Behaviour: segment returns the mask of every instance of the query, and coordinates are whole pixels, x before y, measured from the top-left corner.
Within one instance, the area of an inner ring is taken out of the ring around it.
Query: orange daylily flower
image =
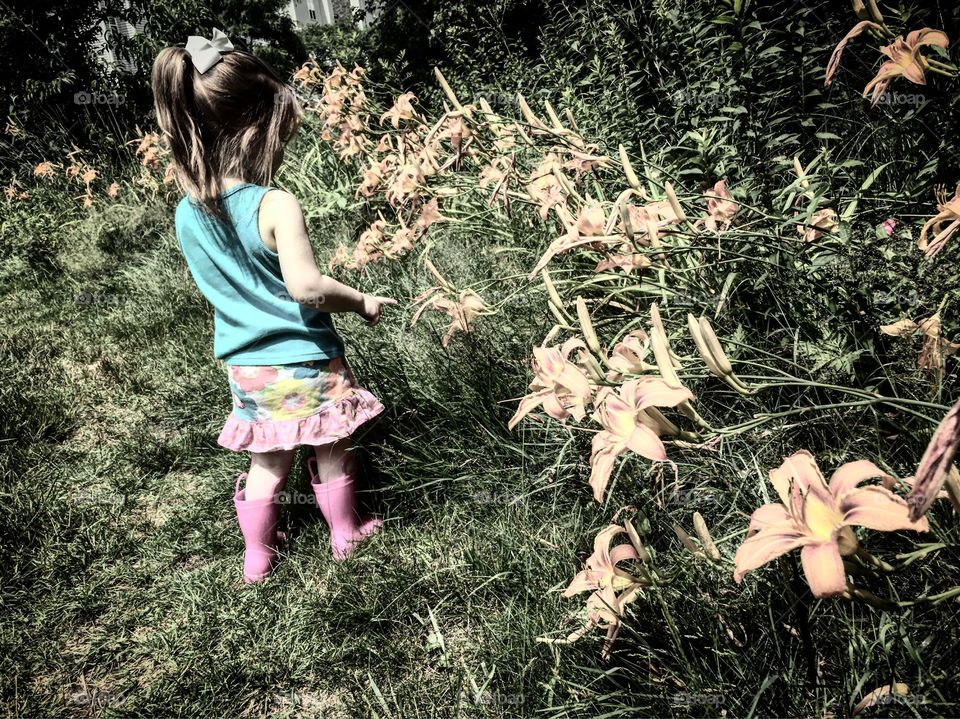
[[[926,222],[923,226],[918,244],[918,248],[924,251],[927,258],[932,258],[940,252],[949,240],[960,228],[960,184],[958,184],[953,198],[948,201],[942,191],[938,193],[938,214]],[[930,228],[936,233],[932,241],[928,243],[927,238]]]
[[[478,184],[480,188],[484,188],[490,185],[498,186],[504,177],[507,170],[504,158],[496,158],[489,164],[484,166],[480,171]]]
[[[112,182],[108,188],[106,192],[107,196],[112,199],[116,199],[118,197],[120,186],[117,182]]]
[[[429,271],[437,278],[439,285],[430,288],[412,300],[413,304],[424,302],[411,318],[411,326],[415,325],[424,311],[429,307],[448,314],[451,318],[451,322],[441,342],[443,347],[447,347],[454,334],[458,332],[471,333],[474,319],[479,315],[492,313],[481,297],[469,289],[458,292],[446,279],[442,277],[430,261],[425,260]]]
[[[617,565],[623,562],[638,560],[640,556],[639,548],[633,544],[633,538],[628,530],[621,526],[611,524],[596,535],[594,542],[594,552],[585,562],[586,568],[577,574],[563,593],[567,598],[586,591],[593,591],[587,602],[587,620],[584,627],[565,638],[564,643],[573,643],[594,627],[607,628],[607,637],[603,651],[604,658],[608,657],[619,628],[625,607],[636,599],[642,589],[651,585],[650,576],[642,568],[639,577]],[[632,543],[611,546],[614,539],[623,532],[629,535]]]
[[[941,31],[929,28],[923,28],[909,33],[905,39],[900,35],[891,43],[881,48],[881,52],[890,59],[882,64],[874,78],[868,83],[863,92],[863,96],[873,93],[872,105],[876,105],[885,94],[891,81],[898,77],[904,77],[915,84],[926,85],[925,73],[926,61],[920,51],[927,46],[938,46],[946,49],[950,44],[947,35]],[[839,43],[834,50],[826,68],[825,86],[829,86],[839,65],[842,52],[850,40],[869,29],[884,31],[884,26],[869,20],[865,20],[856,24]]]
[[[725,180],[720,180],[705,194],[708,216],[702,220],[705,227],[711,231],[724,230],[729,227],[738,209],[738,204],[734,201],[731,193],[727,190]]]
[[[405,200],[417,191],[418,187],[423,184],[424,177],[419,165],[408,162],[396,170],[386,191],[386,196],[391,205]]]
[[[399,129],[399,125],[401,121],[407,121],[412,119],[417,115],[412,103],[416,100],[416,95],[410,91],[399,96],[392,107],[382,115],[379,121],[381,125],[389,118],[394,129]]]
[[[612,369],[608,376],[608,380],[618,382],[625,374],[640,375],[655,369],[655,365],[648,365],[645,360],[650,347],[649,335],[643,330],[634,330],[626,335],[611,351],[606,363]]]
[[[345,266],[351,261],[351,254],[346,244],[340,243],[328,262],[328,269],[332,270],[337,266]]]
[[[383,253],[386,257],[395,258],[413,249],[413,241],[415,238],[416,228],[408,228],[402,224],[394,234],[391,240],[383,249]]]
[[[419,216],[416,222],[416,226],[420,231],[424,232],[432,225],[438,222],[448,221],[448,218],[440,214],[438,206],[438,200],[435,196],[430,201],[423,205]]]
[[[841,556],[854,553],[858,547],[851,526],[861,526],[880,531],[910,530],[928,531],[926,518],[914,521],[909,518],[907,503],[884,487],[875,485],[859,487],[868,478],[888,476],[871,462],[862,460],[846,463],[833,474],[828,485],[813,456],[804,449],[786,458],[780,467],[769,472],[769,478],[782,503],[764,505],[753,512],[748,530],[748,537],[736,552],[734,579],[739,584],[745,574],[794,549],[801,548],[801,562],[808,583],[815,597],[837,596],[848,588]]]
[[[651,266],[652,262],[646,255],[635,253],[621,253],[611,255],[606,259],[599,261],[593,272],[600,272],[611,269],[615,267],[622,269],[625,274],[631,274],[634,269],[643,269]],[[629,249],[629,242],[625,245]]]
[[[44,161],[37,165],[34,170],[34,175],[40,177],[47,176],[53,173],[57,166],[53,163],[49,161]]]
[[[666,451],[660,437],[661,425],[645,410],[650,407],[675,407],[683,402],[692,400],[693,396],[689,389],[672,387],[660,378],[649,377],[630,381],[622,385],[617,392],[605,393],[594,414],[594,419],[602,425],[603,429],[594,435],[592,443],[590,484],[597,502],[602,502],[616,458],[628,449],[652,461],[667,461]]]
[[[588,378],[582,369],[568,359],[570,352],[583,344],[576,338],[572,338],[559,347],[534,347],[532,365],[535,376],[529,386],[531,392],[521,399],[517,411],[508,423],[508,429],[512,429],[517,423],[538,406],[542,406],[544,410],[550,417],[562,421],[571,416],[579,422],[586,414],[585,404],[589,402],[592,394],[592,387]]]
[[[873,90],[873,105],[877,104],[886,92],[891,81],[898,77],[903,77],[918,85],[926,85],[925,73],[926,61],[920,53],[921,49],[926,46],[950,47],[947,35],[941,31],[927,28],[908,33],[906,40],[898,36],[892,44],[882,47],[880,51],[890,59],[880,67],[876,76],[868,83],[863,92],[864,98]]]
[[[390,165],[385,161],[375,162],[371,161],[368,167],[364,168],[361,173],[361,180],[355,193],[355,197],[362,195],[368,198],[372,196],[380,185],[385,173]]]
[[[576,247],[587,246],[596,249],[612,244],[622,245],[625,238],[621,235],[604,235],[606,223],[606,215],[601,203],[592,203],[579,209],[576,219],[572,218],[565,206],[558,207],[557,211],[567,228],[567,232],[552,242],[528,276],[530,280],[543,269],[555,256]]]
[[[808,224],[798,224],[796,227],[804,242],[813,242],[821,238],[825,234],[833,234],[839,225],[837,213],[831,208],[823,208],[814,212]]]

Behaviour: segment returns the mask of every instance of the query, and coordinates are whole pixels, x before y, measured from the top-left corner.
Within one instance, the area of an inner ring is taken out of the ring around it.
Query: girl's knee
[[[281,450],[277,451],[258,453],[252,453],[251,458],[251,470],[261,470],[266,472],[279,478],[285,478],[289,472],[293,460],[294,450]]]
[[[327,445],[317,446],[315,449],[317,461],[317,470],[322,481],[336,478],[345,474],[354,475],[357,466],[355,455],[349,438]]]

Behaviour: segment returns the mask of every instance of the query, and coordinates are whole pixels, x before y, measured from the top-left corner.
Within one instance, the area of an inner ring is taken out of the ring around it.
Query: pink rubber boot
[[[308,468],[314,493],[320,510],[330,528],[332,553],[335,560],[342,561],[349,557],[358,543],[381,528],[382,520],[372,517],[362,521],[358,514],[354,486],[354,480],[348,473],[327,482],[319,482],[316,456],[311,456],[308,461]]]
[[[245,490],[240,490],[240,483],[248,476],[244,473],[237,477],[234,499],[238,522],[243,536],[245,547],[243,578],[245,583],[254,583],[262,580],[271,574],[278,555],[277,550],[279,506],[274,497],[269,497],[258,500],[245,500]]]

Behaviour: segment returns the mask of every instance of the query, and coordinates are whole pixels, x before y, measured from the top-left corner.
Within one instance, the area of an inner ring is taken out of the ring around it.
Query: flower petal
[[[829,486],[830,492],[839,500],[848,492],[856,488],[859,484],[867,479],[876,477],[885,478],[889,476],[870,461],[860,460],[846,463],[836,470],[830,479]]]
[[[662,442],[655,432],[649,428],[643,425],[637,425],[629,437],[626,444],[627,448],[639,455],[647,459],[661,462],[666,461],[667,457],[665,448]]]
[[[602,502],[605,491],[616,459],[625,447],[621,443],[608,444],[609,433],[602,431],[593,436],[593,451],[590,458],[591,472],[589,483],[593,490],[594,497],[597,502]]]
[[[787,509],[784,505],[771,503],[761,506],[754,511],[751,516],[748,532],[758,531],[774,525],[784,524],[793,520]]]
[[[846,590],[846,576],[838,546],[836,542],[827,542],[807,545],[801,550],[801,560],[805,576],[814,596],[821,598],[839,595]]]
[[[739,584],[744,574],[765,564],[775,558],[807,543],[809,538],[797,531],[793,523],[787,523],[767,527],[747,539],[737,550],[734,561],[735,565],[734,579]]]
[[[841,500],[841,509],[844,513],[843,524],[860,526],[881,531],[894,531],[904,529],[919,531],[929,531],[926,518],[922,517],[916,521],[910,521],[907,502],[885,488],[877,486],[870,486],[851,491]]]

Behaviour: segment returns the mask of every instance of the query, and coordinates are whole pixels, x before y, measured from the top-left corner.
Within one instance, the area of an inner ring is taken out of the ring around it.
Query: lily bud
[[[623,144],[619,144],[619,154],[621,163],[623,167],[624,173],[628,183],[634,190],[640,191],[641,187],[640,183],[633,169]]]
[[[664,190],[667,195],[670,206],[680,222],[684,222],[687,218],[680,204],[673,188],[670,182],[666,181],[664,185]]]
[[[630,520],[626,520],[623,525],[630,540],[637,552],[639,559],[645,563],[650,563],[650,556],[642,542],[637,531]]]
[[[714,561],[720,561],[721,555],[714,543],[702,515],[698,512],[694,512],[693,517],[693,522],[695,531],[699,539],[708,558]]]
[[[712,327],[706,317],[701,317],[698,322],[692,314],[688,314],[687,319],[688,328],[697,348],[698,352],[712,374],[726,382],[739,393],[746,395],[753,395],[757,390],[750,387],[737,377]]]
[[[527,103],[523,95],[518,93],[517,97],[520,108],[524,118],[528,124],[542,130],[548,130],[547,126],[535,115]]]
[[[555,129],[561,132],[565,132],[567,131],[561,122],[559,117],[555,111],[549,100],[545,100],[544,105],[547,113]]]
[[[581,296],[576,297],[576,310],[581,329],[586,343],[591,352],[598,356],[602,355],[601,347],[591,321],[589,315],[585,302]]]
[[[702,558],[706,557],[700,549],[685,530],[677,524],[673,524],[673,529],[676,535],[686,549],[692,553],[695,557]]]
[[[454,289],[446,279],[442,277],[439,272],[430,260],[429,258],[425,258],[424,261],[427,268],[436,279],[442,287],[449,289]]]
[[[434,67],[434,73],[436,78],[442,89],[455,108],[469,118],[472,119],[472,112],[461,104],[438,67]]]

